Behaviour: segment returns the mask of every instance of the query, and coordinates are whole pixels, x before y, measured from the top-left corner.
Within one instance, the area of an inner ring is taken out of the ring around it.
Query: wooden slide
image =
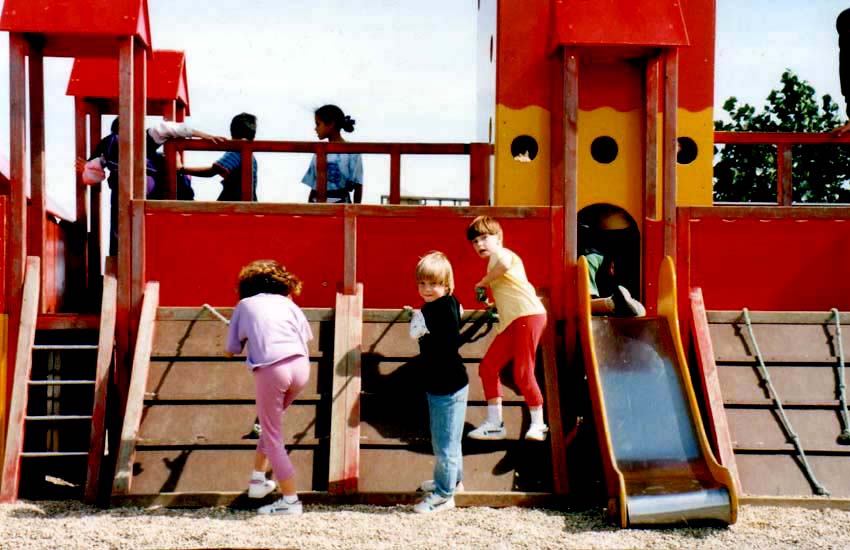
[[[731,524],[736,521],[737,493],[729,471],[717,462],[708,443],[691,383],[681,341],[677,311],[675,273],[672,259],[664,258],[659,276],[658,317],[635,318],[591,317],[587,262],[581,257],[578,268],[579,324],[583,351],[609,500],[609,512],[618,518],[622,527],[638,525],[667,524],[705,520]]]

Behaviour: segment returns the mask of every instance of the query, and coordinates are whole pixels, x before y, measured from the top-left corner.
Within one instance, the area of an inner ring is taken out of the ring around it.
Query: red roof
[[[155,50],[147,66],[147,86],[148,114],[157,115],[162,113],[156,112],[158,107],[153,103],[176,101],[185,107],[185,115],[189,114],[189,99],[185,58],[184,51]],[[66,94],[70,96],[89,98],[118,99],[118,61],[114,59],[79,58],[74,60]]]
[[[147,0],[5,0],[0,20],[0,30],[19,33],[46,34],[45,55],[54,56],[77,56],[82,49],[86,55],[97,55],[97,49],[109,48],[113,51],[102,52],[101,56],[110,56],[117,50],[118,42],[109,39],[133,36],[148,48],[152,47]]]
[[[639,47],[664,47],[685,46],[689,44],[687,32],[681,7],[680,0],[555,0],[555,11],[552,47],[565,46],[616,46]]]

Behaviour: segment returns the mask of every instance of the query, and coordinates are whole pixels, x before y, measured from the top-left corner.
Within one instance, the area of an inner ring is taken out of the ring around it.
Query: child
[[[248,494],[249,498],[263,498],[275,489],[275,482],[266,478],[269,460],[283,496],[273,503],[259,508],[259,514],[302,514],[302,504],[297,497],[293,467],[282,440],[281,420],[285,411],[306,385],[310,370],[307,342],[312,339],[311,329],[303,313],[288,296],[300,294],[301,282],[274,260],[257,260],[242,268],[239,275],[239,302],[232,314],[225,348],[227,357],[240,352],[247,343],[247,364],[254,376],[257,414],[262,428],[257,448]]]
[[[549,427],[543,422],[543,398],[535,377],[536,352],[547,318],[545,308],[527,279],[522,261],[515,253],[502,246],[502,229],[496,220],[487,216],[478,216],[467,228],[467,237],[477,254],[488,261],[487,272],[475,287],[490,287],[499,316],[500,322],[496,325],[499,332],[478,367],[488,405],[487,418],[483,424],[467,435],[473,439],[496,440],[506,438],[506,432],[502,418],[501,393],[499,374],[503,367],[513,359],[513,376],[530,409],[531,424],[524,438],[531,440],[544,441]]]
[[[352,203],[350,192],[354,192],[353,203],[361,203],[362,199],[363,171],[361,154],[345,154],[329,153],[327,157],[327,191],[326,195],[328,203]],[[356,121],[347,115],[336,105],[324,105],[315,111],[315,131],[320,141],[326,139],[332,143],[345,142],[341,135],[341,131],[353,132]],[[317,203],[316,186],[317,171],[315,154],[308,169],[301,182],[311,188],[308,201]]]
[[[416,513],[430,513],[454,508],[454,492],[462,486],[463,470],[461,444],[468,393],[468,376],[458,350],[460,346],[460,320],[462,309],[458,301],[452,294],[454,287],[452,267],[445,254],[434,251],[421,258],[416,268],[416,276],[419,294],[425,302],[411,323],[411,336],[419,339],[421,371],[429,407],[432,446],[435,457],[434,479],[423,482],[421,489],[429,493],[413,507]]]
[[[618,278],[615,268],[617,262],[611,257],[603,255],[591,242],[599,239],[594,239],[593,233],[588,226],[580,224],[578,232],[579,247],[588,264],[589,280],[591,299],[591,310],[593,315],[613,315],[623,317],[643,317],[646,313],[644,306],[638,301],[633,298],[625,286],[618,284]]]
[[[241,201],[241,154],[237,151],[227,151],[212,165],[204,167],[181,167],[178,160],[178,171],[188,175],[203,177],[212,177],[217,175],[221,177],[222,191],[216,200],[221,201]],[[230,132],[232,140],[242,140],[253,141],[256,134],[257,119],[254,115],[247,113],[241,113],[233,117],[230,126]],[[256,189],[257,185],[257,160],[252,156],[252,201],[257,201]]]

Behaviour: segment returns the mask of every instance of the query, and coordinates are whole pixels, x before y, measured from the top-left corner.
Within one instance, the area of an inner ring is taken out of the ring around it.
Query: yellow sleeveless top
[[[522,261],[517,254],[506,248],[502,248],[499,253],[491,256],[488,265],[488,271],[492,269],[499,260],[509,267],[505,274],[491,282],[490,286],[495,304],[499,314],[499,322],[496,326],[499,332],[505,329],[517,318],[532,315],[545,314],[546,310],[538,297],[532,284],[528,281]]]

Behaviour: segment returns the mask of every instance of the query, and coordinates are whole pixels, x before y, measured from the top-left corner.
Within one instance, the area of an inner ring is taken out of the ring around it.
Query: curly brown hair
[[[302,282],[275,260],[256,260],[241,268],[238,278],[238,285],[240,300],[262,293],[279,294],[284,296],[301,294]]]

